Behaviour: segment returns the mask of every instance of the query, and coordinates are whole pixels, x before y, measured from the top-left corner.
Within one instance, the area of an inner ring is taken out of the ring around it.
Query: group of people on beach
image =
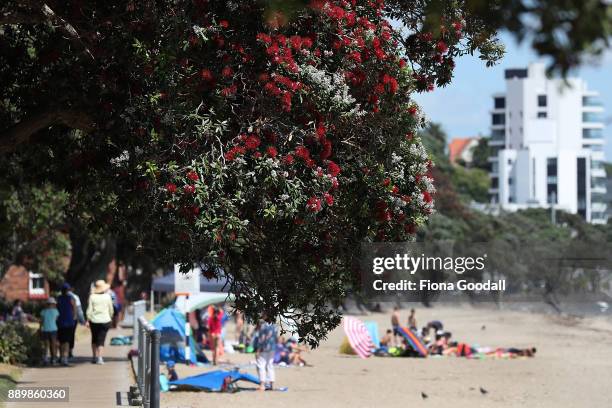
[[[473,346],[462,342],[453,341],[451,332],[444,329],[443,323],[439,320],[434,320],[430,321],[419,330],[417,324],[415,309],[411,309],[407,321],[407,326],[420,340],[426,348],[429,355],[433,355],[467,357],[471,357],[475,355],[505,357],[511,358],[520,357],[533,357],[537,350],[535,347],[525,348],[517,348],[513,347],[505,348],[500,347],[496,348]],[[400,309],[396,305],[391,314],[391,323],[392,329],[387,330],[385,334],[380,341],[381,347],[385,352],[394,349],[399,351],[401,355],[417,355],[410,344],[403,337],[400,332]]]
[[[43,346],[43,365],[59,365],[68,366],[70,361],[73,357],[76,330],[79,324],[86,325],[91,330],[91,341],[92,357],[91,362],[97,364],[104,364],[103,353],[107,332],[111,327],[118,308],[114,302],[110,292],[110,286],[103,280],[98,280],[92,286],[88,301],[86,312],[84,314],[80,299],[69,283],[63,283],[59,296],[47,298],[45,306],[40,313],[40,333]]]

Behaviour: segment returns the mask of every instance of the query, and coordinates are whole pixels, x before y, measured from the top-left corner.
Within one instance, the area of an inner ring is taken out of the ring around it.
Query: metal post
[[[145,363],[145,346],[146,348],[145,341],[145,328],[141,319],[139,322],[138,354],[138,385],[140,389],[142,395],[144,400],[144,385]]]
[[[160,343],[161,333],[157,330],[153,330],[151,333],[151,372],[150,399],[149,397],[150,404],[150,408],[160,408],[160,385],[159,381],[160,373]]]
[[[144,408],[150,408],[150,402],[150,378],[150,333],[147,331],[145,339],[144,356],[144,362],[145,360],[144,369],[144,385],[143,394]]]

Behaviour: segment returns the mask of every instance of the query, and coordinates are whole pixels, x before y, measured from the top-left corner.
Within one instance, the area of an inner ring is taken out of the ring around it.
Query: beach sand
[[[277,368],[277,385],[289,387],[287,392],[241,391],[233,394],[179,391],[162,394],[162,407],[288,407],[295,408],[352,407],[451,407],[455,408],[498,407],[571,407],[612,408],[612,322],[605,317],[571,318],[524,312],[494,310],[464,306],[437,305],[432,309],[416,308],[419,327],[434,319],[441,320],[456,340],[491,347],[538,347],[536,358],[470,360],[465,358],[447,357],[421,359],[373,357],[366,359],[338,354],[344,335],[341,326],[333,331],[320,347],[304,355],[311,367]],[[358,317],[365,321],[378,321],[380,334],[389,327],[389,314],[373,314]],[[236,364],[247,364],[255,358],[253,354],[227,354],[222,358]],[[203,373],[211,368],[177,365],[179,376]],[[403,322],[407,319],[408,309],[401,312]],[[233,335],[232,327],[228,327],[229,337]],[[245,369],[255,374],[255,367]],[[248,383],[243,383],[244,388],[253,387]],[[482,395],[481,387],[489,392]],[[429,396],[424,400],[422,392]]]

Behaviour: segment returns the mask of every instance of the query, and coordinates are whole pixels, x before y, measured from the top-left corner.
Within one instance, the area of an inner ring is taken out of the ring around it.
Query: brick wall
[[[33,299],[29,293],[29,272],[25,267],[16,265],[11,265],[0,282],[0,297],[1,297],[8,301],[12,301],[19,299],[25,302],[26,301]],[[45,295],[41,298],[46,298],[49,293],[49,287],[47,282],[45,282]]]

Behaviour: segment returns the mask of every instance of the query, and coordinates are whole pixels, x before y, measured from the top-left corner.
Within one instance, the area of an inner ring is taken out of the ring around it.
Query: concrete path
[[[75,359],[71,367],[57,367],[29,368],[24,371],[17,387],[69,387],[69,402],[51,402],[47,403],[31,402],[7,403],[7,408],[76,407],[82,408],[115,407],[119,405],[127,405],[125,393],[133,383],[130,364],[127,357],[130,346],[110,346],[110,339],[115,336],[122,335],[132,335],[131,330],[119,329],[113,329],[109,331],[104,352],[105,365],[96,365],[91,363],[91,339],[89,330],[79,330],[74,352]],[[121,402],[117,392],[123,397]]]

